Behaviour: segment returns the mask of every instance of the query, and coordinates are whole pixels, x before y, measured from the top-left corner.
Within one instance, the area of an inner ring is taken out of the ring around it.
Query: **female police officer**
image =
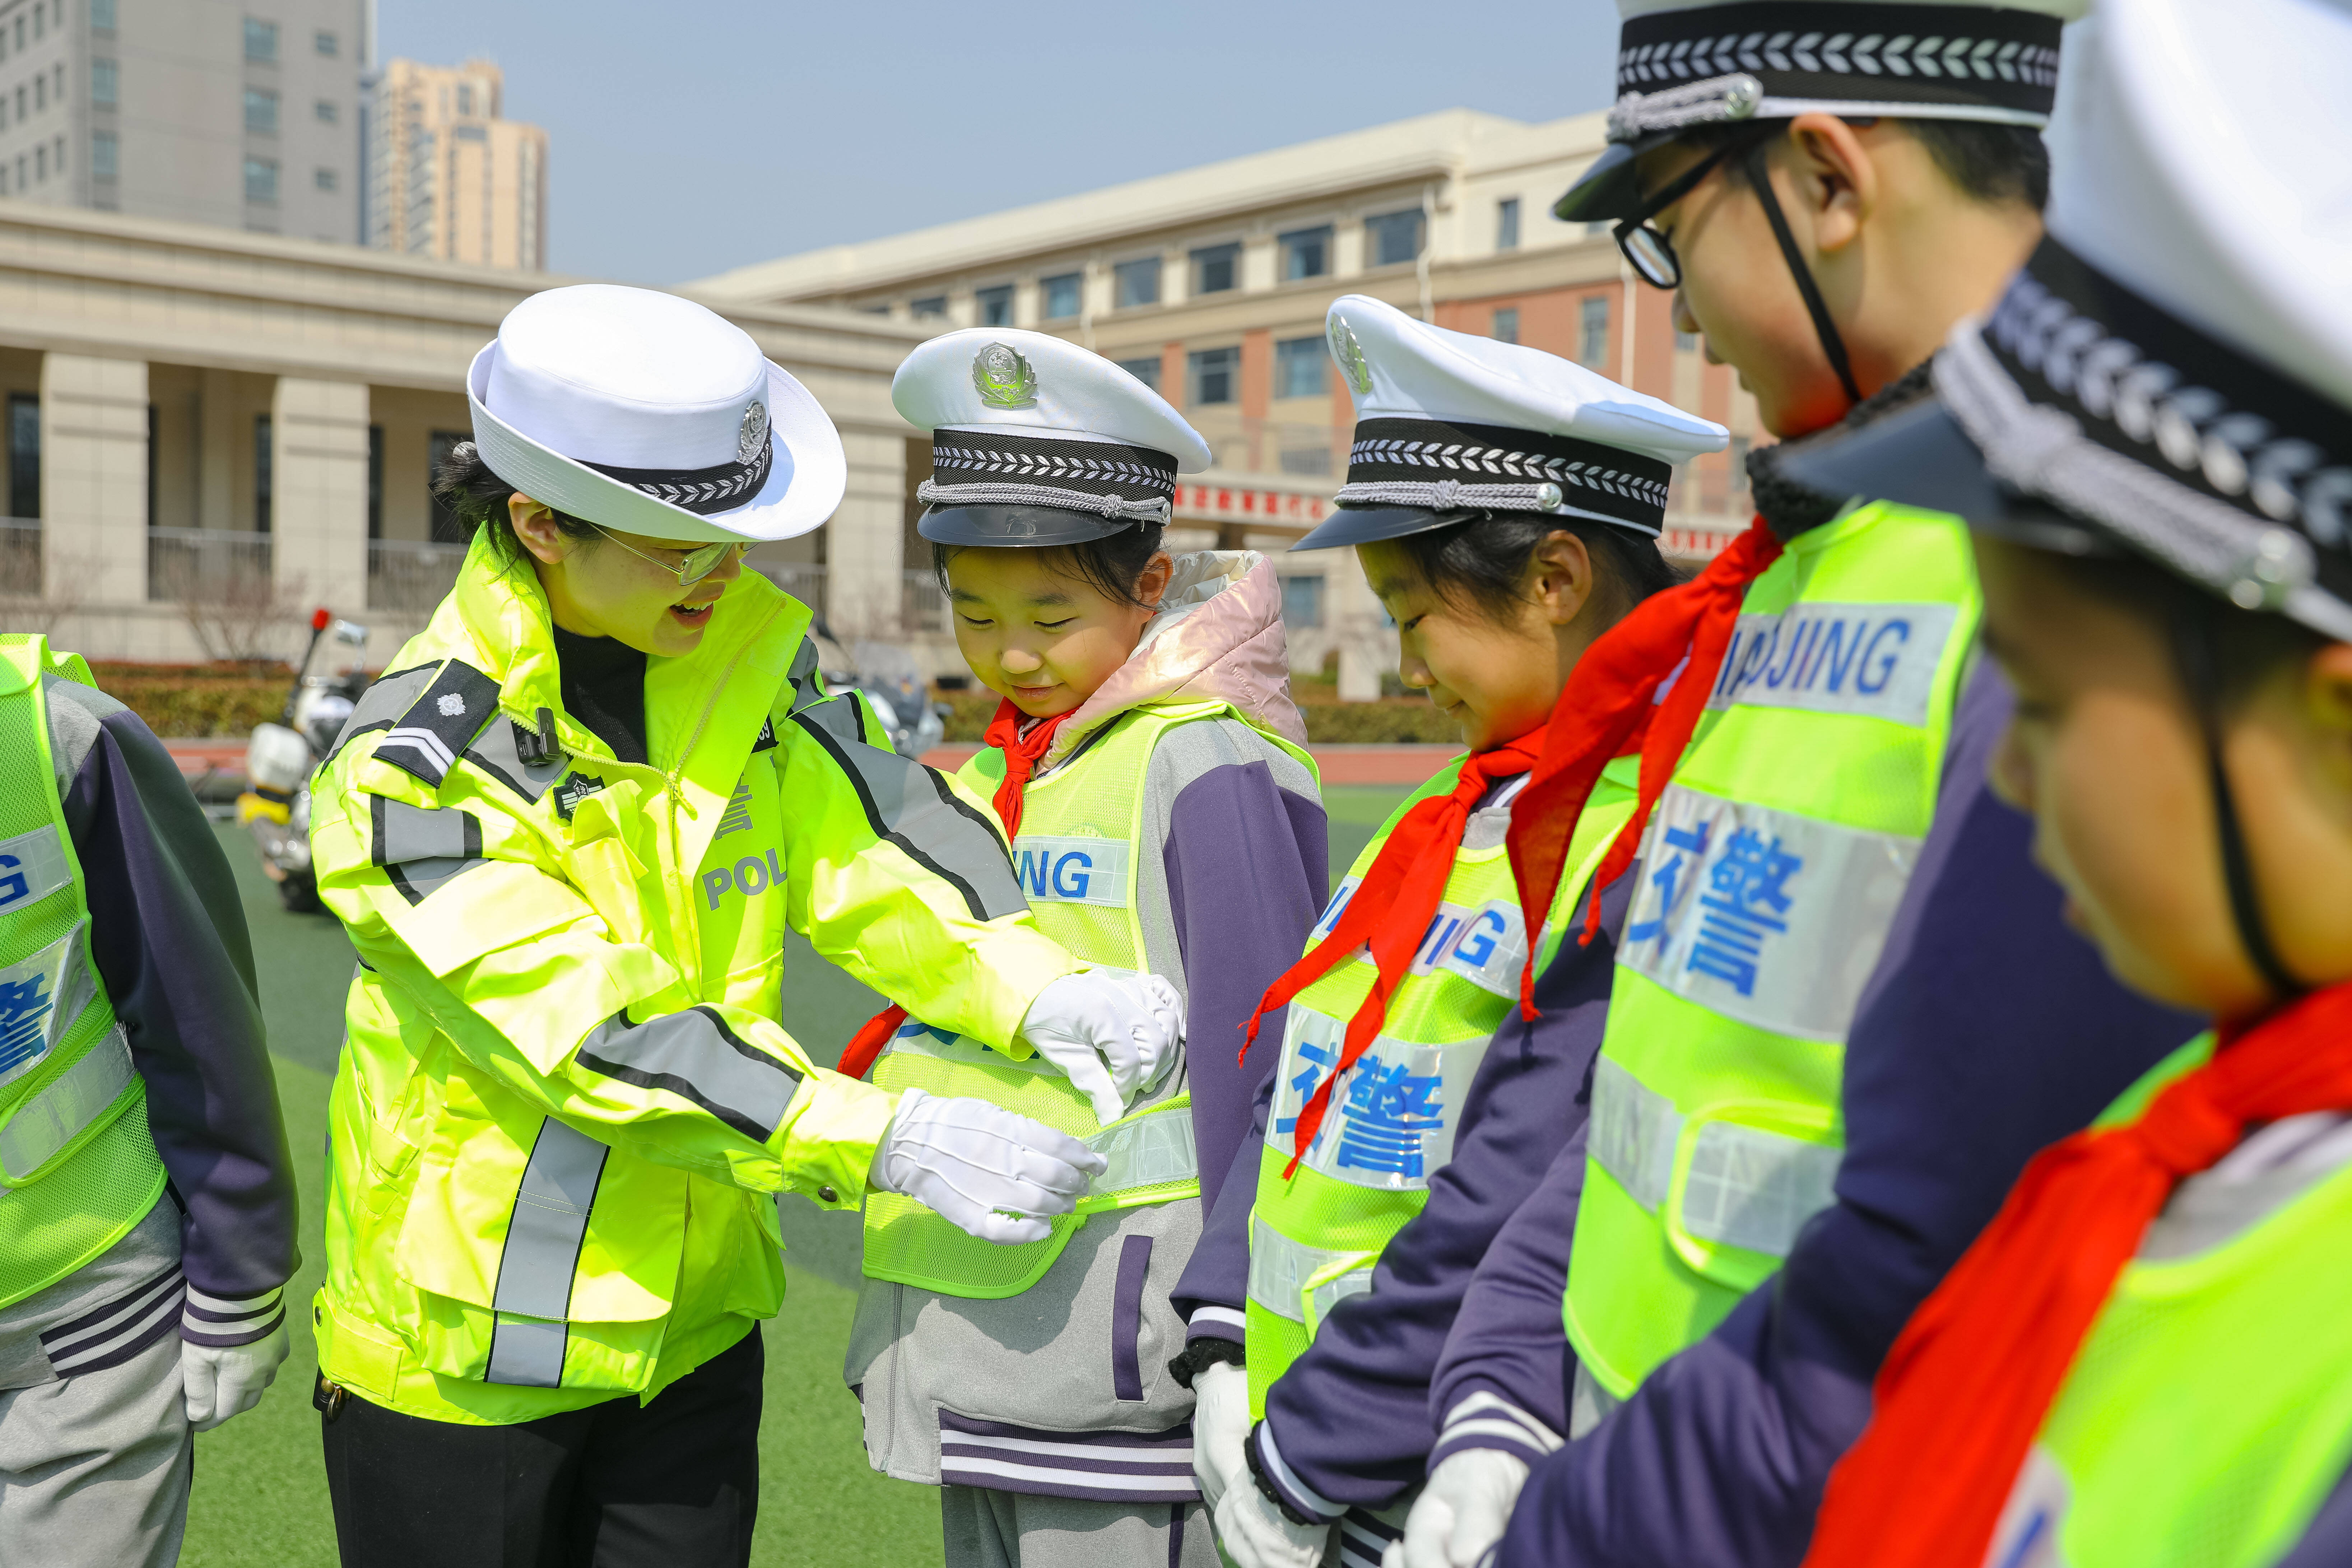
[[[1124,1095],[1154,1075],[1181,1018],[1134,983],[1088,972],[1034,928],[985,808],[916,762],[892,754],[855,698],[828,697],[814,673],[809,610],[740,568],[742,548],[816,528],[844,493],[843,448],[816,402],[739,330],[701,307],[650,291],[596,286],[542,292],[515,309],[468,374],[476,443],[442,474],[441,493],[476,533],[455,590],[359,706],[315,792],[313,840],[321,892],[360,952],[332,1108],[328,1280],[315,1303],[327,1464],[345,1563],[743,1563],[754,1515],[761,1355],[754,1321],[776,1313],[784,1289],[772,1193],[853,1208],[869,1187],[908,1194],[979,1237],[1026,1242],[1071,1205],[1101,1160],[1072,1139],[983,1102],[884,1092],[815,1067],[778,1024],[784,927],[897,1000],[1008,1054],[1106,1071]]]

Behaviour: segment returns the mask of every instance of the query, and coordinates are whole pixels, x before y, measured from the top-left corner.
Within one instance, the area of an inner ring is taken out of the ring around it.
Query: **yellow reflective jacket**
[[[626,764],[564,710],[546,599],[527,566],[504,571],[478,539],[451,595],[360,703],[313,789],[312,841],[320,892],[359,951],[331,1110],[327,1280],[313,1308],[324,1374],[377,1405],[450,1422],[513,1423],[632,1393],[648,1399],[778,1310],[784,1292],[772,1193],[795,1190],[831,1208],[856,1208],[894,1097],[817,1066],[779,1025],[786,924],[849,972],[925,1017],[1025,1058],[1016,1029],[1038,990],[1079,964],[1034,927],[988,809],[938,773],[892,752],[855,696],[828,696],[817,677],[807,609],[751,574],[730,584],[693,654],[646,662],[645,765]]]

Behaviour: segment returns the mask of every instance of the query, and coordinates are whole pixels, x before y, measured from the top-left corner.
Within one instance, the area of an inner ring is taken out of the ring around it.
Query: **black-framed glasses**
[[[1669,237],[1651,226],[1651,219],[1688,195],[1715,170],[1728,160],[1758,149],[1778,129],[1778,125],[1763,125],[1749,135],[1728,142],[1643,201],[1635,213],[1618,223],[1612,232],[1622,253],[1644,282],[1665,291],[1679,288],[1681,280],[1680,262]]]
[[[632,554],[674,574],[682,587],[691,587],[706,578],[722,563],[730,552],[748,552],[750,542],[719,542],[685,550],[677,561],[667,560],[631,545],[601,524],[592,524],[607,540]]]

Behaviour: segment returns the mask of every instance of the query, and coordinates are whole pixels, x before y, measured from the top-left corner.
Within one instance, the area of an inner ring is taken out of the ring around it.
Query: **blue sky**
[[[867,3],[829,5],[598,0],[380,0],[379,51],[441,64],[484,54],[507,71],[507,114],[551,132],[551,265],[560,272],[648,283],[677,282],[821,245],[873,237],[1455,106],[1537,121],[1600,107],[1608,101],[1616,21],[1611,0],[1476,0],[1316,5],[1200,0],[1155,5]]]

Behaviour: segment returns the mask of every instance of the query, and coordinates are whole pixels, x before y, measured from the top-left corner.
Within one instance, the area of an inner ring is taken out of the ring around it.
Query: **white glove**
[[[1020,1035],[1042,1056],[1060,1068],[1069,1081],[1090,1100],[1097,1121],[1106,1125],[1124,1116],[1127,1103],[1142,1089],[1158,1082],[1173,1062],[1183,1031],[1183,1005],[1174,989],[1161,977],[1096,968],[1056,979],[1037,994],[1024,1017]]]
[[[1214,1510],[1215,1529],[1220,1542],[1236,1568],[1318,1568],[1325,1554],[1332,1527],[1328,1524],[1302,1526],[1293,1523],[1260,1489],[1244,1466]]]
[[[1502,1536],[1530,1469],[1518,1457],[1498,1449],[1469,1448],[1455,1451],[1438,1465],[1411,1509],[1403,1536],[1385,1549],[1381,1568],[1474,1568]]]
[[[209,1431],[257,1405],[290,1352],[290,1338],[283,1322],[260,1341],[231,1347],[212,1347],[184,1342],[180,1352],[185,1416],[195,1431]]]
[[[1003,1245],[1044,1240],[1052,1229],[1044,1216],[1070,1213],[1092,1177],[1107,1169],[1106,1159],[1078,1141],[1026,1118],[976,1099],[941,1099],[912,1088],[902,1092],[890,1127],[877,1147],[868,1176],[871,1185],[914,1198],[972,1236]]]
[[[1250,1426],[1247,1373],[1243,1368],[1227,1363],[1213,1363],[1201,1369],[1194,1376],[1193,1470],[1213,1518],[1225,1491],[1232,1486],[1254,1487],[1242,1449]]]

